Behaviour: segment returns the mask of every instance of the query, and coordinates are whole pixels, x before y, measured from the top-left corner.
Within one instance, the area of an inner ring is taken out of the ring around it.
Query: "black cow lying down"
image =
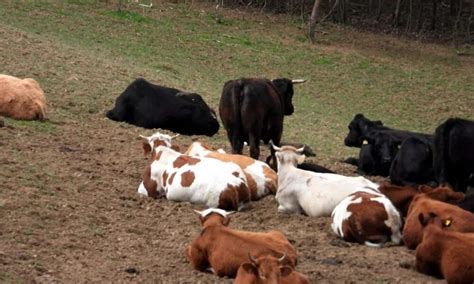
[[[186,135],[204,135],[211,136],[218,132],[219,126],[215,113],[205,102],[199,94],[193,93],[186,93],[176,89],[155,85],[150,83],[144,79],[140,78],[132,82],[120,96],[116,100],[115,107],[106,114],[107,118],[117,121],[124,121],[128,123],[148,129],[159,128],[170,130],[174,132]]]
[[[377,175],[388,176],[392,162],[395,157],[402,142],[411,137],[419,139],[429,144],[433,144],[433,136],[431,135],[401,130],[393,129],[384,126],[381,121],[371,121],[361,114],[357,114],[353,119],[348,126],[349,132],[344,141],[346,146],[361,148],[360,152],[359,159],[350,158],[344,161],[351,164],[357,165],[358,169],[361,174]]]
[[[457,191],[466,192],[468,186],[473,186],[474,178],[474,121],[467,120],[456,118],[452,118],[447,120],[436,129],[434,147],[434,164],[435,177],[440,184],[448,183]]]

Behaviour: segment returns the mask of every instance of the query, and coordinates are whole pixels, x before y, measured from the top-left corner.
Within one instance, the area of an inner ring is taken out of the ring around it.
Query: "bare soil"
[[[91,54],[40,35],[29,34],[7,26],[0,26],[0,59],[2,72],[21,77],[34,77],[39,80],[49,100],[49,122],[14,123],[4,118],[5,126],[0,129],[0,282],[191,282],[228,282],[233,281],[193,270],[183,255],[184,248],[200,230],[199,221],[192,209],[202,209],[191,204],[141,198],[135,193],[147,160],[143,155],[138,134],[148,135],[153,132],[104,119],[104,112],[112,106],[115,98],[133,78],[140,76],[151,77],[152,72],[106,54]],[[311,218],[300,215],[283,215],[278,213],[275,199],[271,196],[253,204],[250,210],[235,214],[230,224],[232,228],[254,231],[282,230],[299,252],[299,270],[316,282],[432,282],[437,280],[416,272],[413,267],[415,254],[402,246],[391,246],[375,249],[339,240],[330,232],[330,218]],[[324,165],[340,173],[354,175],[354,167],[339,163],[333,158],[325,160]],[[194,139],[200,139],[229,150],[228,144],[205,137],[181,137],[177,140],[185,147]],[[224,133],[221,128],[219,135],[224,142]]]

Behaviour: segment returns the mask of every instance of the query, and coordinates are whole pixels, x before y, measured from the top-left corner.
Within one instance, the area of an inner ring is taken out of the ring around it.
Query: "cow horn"
[[[273,144],[273,141],[270,140],[270,144],[271,146],[274,150],[279,151],[281,150],[281,148]]]
[[[179,133],[173,136],[172,135],[170,139],[173,139],[181,135]]]
[[[296,150],[298,152],[296,153],[302,154],[304,152],[305,146],[302,147]]]
[[[194,210],[192,210],[198,214],[198,215],[202,215],[203,212],[202,211]]]
[[[284,259],[285,259],[287,255],[286,252],[285,252],[282,257],[278,259],[279,263],[282,263]]]
[[[253,257],[249,251],[248,256],[249,258],[252,263],[256,265],[258,264],[258,261],[254,256]]]
[[[145,136],[141,135],[138,136],[141,138],[143,138],[141,139],[145,141],[146,139],[147,144],[149,142],[149,138]]]
[[[298,84],[306,82],[306,79],[295,79],[291,80],[292,84]]]

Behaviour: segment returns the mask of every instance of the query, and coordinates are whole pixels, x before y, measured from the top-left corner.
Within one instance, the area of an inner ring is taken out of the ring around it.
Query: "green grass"
[[[347,124],[355,114],[360,112],[373,119],[381,119],[386,125],[409,130],[431,132],[443,120],[452,116],[474,118],[474,76],[472,61],[463,61],[448,47],[433,47],[439,51],[432,52],[433,45],[412,44],[409,48],[403,47],[405,42],[389,39],[397,44],[385,43],[384,35],[367,37],[339,27],[325,26],[328,35],[322,38],[319,44],[313,45],[308,42],[295,19],[269,19],[264,15],[241,15],[224,12],[221,24],[216,22],[212,7],[190,8],[184,4],[159,3],[152,9],[143,10],[131,5],[128,10],[119,12],[114,5],[105,5],[95,1],[20,1],[7,1],[0,6],[0,24],[11,26],[42,37],[46,37],[91,54],[122,60],[127,68],[151,70],[155,77],[148,79],[170,86],[201,93],[213,108],[217,107],[222,85],[229,79],[251,76],[305,78],[309,80],[306,84],[297,86],[294,101],[296,113],[285,120],[284,139],[308,143],[327,156],[338,157],[355,152],[343,147],[343,139],[347,132]],[[97,101],[104,95],[98,90],[87,96],[72,99],[85,113],[98,114]],[[15,126],[26,127],[45,132],[55,132],[55,125],[20,122],[14,122]],[[221,135],[217,141],[226,141]],[[118,88],[113,96],[121,92]]]

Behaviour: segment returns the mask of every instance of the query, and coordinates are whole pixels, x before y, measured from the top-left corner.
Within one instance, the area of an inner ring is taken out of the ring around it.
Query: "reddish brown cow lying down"
[[[444,230],[445,227],[450,226],[451,222],[459,221],[455,219],[447,221],[440,218],[431,212],[426,216],[420,213],[419,218],[420,225],[425,226],[422,242],[416,249],[416,266],[418,271],[426,274],[444,277],[448,283],[474,283],[474,256],[472,253],[474,246],[474,233],[464,233]]]
[[[46,100],[43,91],[35,80],[30,78],[21,79],[7,75],[0,74],[0,115],[17,119],[33,120],[37,119],[42,120],[46,119]]]
[[[284,253],[287,256],[281,264],[294,268],[297,262],[297,256],[295,248],[291,245],[285,236],[280,231],[271,231],[263,233],[251,232],[236,230],[227,227],[230,220],[226,211],[220,209],[210,208],[199,213],[201,222],[203,228],[201,232],[185,250],[186,257],[192,264],[195,269],[202,271],[212,269],[216,275],[221,276],[235,277],[240,266],[248,261],[249,254],[257,258],[269,255],[276,257],[281,257]]]

